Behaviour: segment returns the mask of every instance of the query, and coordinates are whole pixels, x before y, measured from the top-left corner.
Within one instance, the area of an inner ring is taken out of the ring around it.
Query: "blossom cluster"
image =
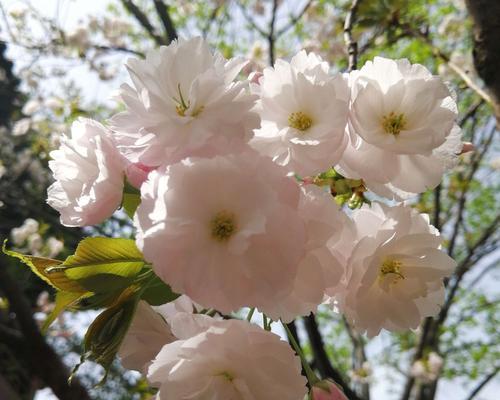
[[[411,375],[416,378],[421,380],[422,382],[429,383],[434,381],[438,379],[440,373],[443,366],[443,358],[438,354],[434,352],[430,352],[427,356],[414,362],[411,368]]]
[[[48,237],[45,242],[42,234],[42,230],[38,221],[28,217],[21,226],[12,228],[10,235],[13,243],[17,248],[27,247],[25,248],[32,254],[36,256],[45,255],[52,258],[58,255],[64,248],[64,243],[58,239],[52,236]]]
[[[454,166],[462,147],[460,131],[455,122],[457,107],[447,86],[421,65],[378,57],[350,74],[332,73],[329,65],[317,55],[301,51],[288,61],[282,60],[249,78],[240,78],[246,61],[237,58],[228,60],[212,50],[202,38],[191,38],[149,52],[144,60],[132,59],[126,63],[132,83],[121,85],[120,98],[126,108],[105,124],[82,118],[73,124],[71,136],[64,136],[50,163],[56,181],[48,190],[48,203],[60,212],[64,226],[98,225],[122,205],[123,190],[130,184],[140,190],[140,203],[133,217],[137,246],[160,279],[198,305],[228,315],[245,307],[255,308],[273,320],[287,322],[315,311],[320,303],[327,303],[342,313],[357,331],[373,336],[383,329],[394,331],[416,329],[424,317],[436,314],[444,299],[443,279],[451,274],[456,263],[441,250],[441,237],[427,217],[401,201],[438,185],[444,172]],[[126,366],[145,372],[151,384],[159,389],[158,398],[303,399],[306,384],[300,373],[300,363],[291,350],[274,334],[245,321],[216,319],[192,312],[195,306],[182,309],[170,303],[167,315],[142,302],[120,352]],[[332,196],[352,193],[362,199],[357,210],[347,213]],[[369,191],[392,202],[369,201]]]

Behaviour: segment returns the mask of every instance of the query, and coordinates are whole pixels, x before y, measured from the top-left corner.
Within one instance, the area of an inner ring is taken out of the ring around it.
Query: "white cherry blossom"
[[[372,62],[368,62],[358,71],[352,72],[349,80],[351,88],[351,108],[349,122],[349,143],[339,164],[341,170],[348,178],[363,179],[367,187],[379,195],[400,200],[434,187],[438,185],[444,172],[455,165],[462,147],[460,130],[454,122],[457,115],[457,107],[448,88],[439,77],[433,75],[424,67],[418,64],[410,64],[407,59],[395,60],[376,57]]]
[[[159,389],[157,400],[184,399],[198,400],[211,399],[254,400],[302,400],[306,392],[305,379],[301,374],[300,361],[287,342],[281,341],[278,336],[246,321],[229,320],[207,322],[205,329],[200,329],[200,325],[196,325],[187,333],[185,338],[164,346],[148,370],[148,380]]]
[[[126,84],[121,85],[120,97],[126,106],[126,111],[114,116],[111,121],[121,152],[133,163],[141,163],[147,166],[157,167],[162,164],[176,162],[187,156],[210,156],[239,150],[252,137],[252,130],[258,122],[257,116],[249,110],[254,106],[254,96],[249,94],[247,83],[234,81],[245,63],[240,59],[225,60],[219,53],[212,53],[208,45],[203,39],[199,38],[175,41],[171,44],[149,52],[145,60],[130,59],[127,64],[133,86]]]
[[[307,313],[320,303],[325,288],[336,284],[342,273],[342,267],[328,247],[327,241],[340,235],[346,220],[327,193],[313,195],[301,190],[294,178],[286,176],[287,170],[255,152],[250,151],[239,155],[219,157],[211,159],[191,159],[151,172],[141,188],[142,202],[136,212],[137,244],[158,275],[178,293],[185,293],[195,301],[226,313],[245,306],[255,307],[275,317],[293,318],[296,314]],[[299,271],[305,282],[296,281]],[[317,272],[308,274],[308,270]]]
[[[338,293],[339,308],[360,332],[366,331],[369,336],[375,336],[382,329],[393,331],[400,331],[417,328],[424,317],[435,315],[444,301],[444,288],[442,279],[450,275],[456,264],[454,260],[440,250],[441,240],[439,233],[429,222],[426,215],[420,214],[409,206],[401,205],[390,207],[374,202],[370,208],[366,206],[352,213],[357,231],[357,242],[350,257],[344,282],[345,286],[344,291]]]
[[[251,143],[258,151],[273,158],[275,162],[300,175],[314,175],[326,170],[339,161],[347,143],[345,128],[348,112],[349,91],[346,80],[342,75],[329,76],[329,65],[318,56],[301,51],[291,59],[290,63],[278,59],[273,69],[269,67],[265,69],[258,85],[251,86],[260,96],[257,109],[261,117],[261,127],[255,131],[255,137]]]
[[[119,350],[118,354],[124,367],[146,373],[149,366],[164,345],[185,337],[188,332],[206,329],[215,319],[200,315],[193,314],[195,304],[186,296],[180,296],[175,300],[161,306],[152,307],[145,301],[139,302],[130,326]]]
[[[60,148],[50,153],[52,160],[48,163],[56,181],[48,189],[48,204],[61,213],[61,224],[68,226],[81,226],[98,224],[110,216],[121,204],[124,180],[124,163],[107,129],[97,122],[89,119],[80,118],[72,124],[71,137],[63,136]]]

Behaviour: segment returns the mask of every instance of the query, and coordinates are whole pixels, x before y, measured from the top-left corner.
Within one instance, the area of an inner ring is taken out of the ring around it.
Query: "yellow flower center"
[[[400,261],[392,260],[387,260],[382,263],[380,269],[379,278],[383,279],[390,275],[391,283],[396,283],[401,280],[406,278],[405,277],[402,272],[402,264]]]
[[[228,381],[231,382],[235,379],[233,375],[226,371],[224,371],[216,375],[224,378]]]
[[[301,131],[305,131],[311,127],[313,122],[311,117],[304,113],[300,111],[296,112],[292,112],[289,116],[288,118],[289,126],[296,129]]]
[[[401,131],[405,129],[407,123],[407,119],[403,113],[397,114],[392,112],[382,118],[382,126],[385,132],[394,135],[398,135]]]
[[[228,241],[230,237],[234,234],[237,228],[235,214],[224,210],[219,212],[214,216],[210,222],[210,228],[212,237],[216,240],[220,242],[224,242]]]
[[[176,111],[178,115],[183,117],[186,116],[186,112],[189,108],[190,106],[190,102],[189,100],[185,100],[181,91],[181,88],[179,83],[178,86],[179,99],[178,99],[174,97],[173,99],[176,104],[175,107]],[[203,110],[204,108],[205,107],[201,106],[191,112],[191,116],[194,117],[198,116]]]

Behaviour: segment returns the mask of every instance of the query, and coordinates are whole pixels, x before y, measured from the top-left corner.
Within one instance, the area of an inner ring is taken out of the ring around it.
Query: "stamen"
[[[180,82],[178,85],[178,90],[180,101],[175,98],[173,98],[176,103],[178,103],[176,106],[176,111],[179,116],[185,116],[186,109],[187,110],[190,106],[190,102],[189,100],[186,102],[183,97],[180,85]],[[201,112],[200,110],[198,113]]]
[[[403,113],[399,114],[394,114],[396,113],[392,112],[382,118],[382,126],[386,133],[394,135],[398,135],[401,131],[405,129],[407,122],[405,115]]]
[[[380,278],[384,278],[388,275],[396,275],[392,277],[394,283],[405,278],[401,271],[402,265],[402,263],[398,261],[394,260],[387,260],[382,263],[382,264],[380,268]]]
[[[234,376],[228,372],[226,371],[224,371],[219,374],[216,376],[221,376],[223,377],[230,382],[232,382],[234,380]]]
[[[313,122],[310,116],[300,111],[298,112],[292,112],[288,118],[289,126],[296,129],[301,131],[305,131],[311,127]]]
[[[219,211],[213,218],[210,222],[210,226],[212,237],[216,240],[220,242],[226,242],[235,232],[237,228],[235,215],[233,213],[226,211]]]

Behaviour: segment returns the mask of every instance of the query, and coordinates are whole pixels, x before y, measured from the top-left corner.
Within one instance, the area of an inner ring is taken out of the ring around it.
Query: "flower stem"
[[[308,380],[311,386],[315,384],[320,381],[319,379],[311,368],[304,355],[301,349],[290,330],[287,324],[281,321],[282,325],[284,328],[287,334],[291,344],[298,356],[299,356]]]

